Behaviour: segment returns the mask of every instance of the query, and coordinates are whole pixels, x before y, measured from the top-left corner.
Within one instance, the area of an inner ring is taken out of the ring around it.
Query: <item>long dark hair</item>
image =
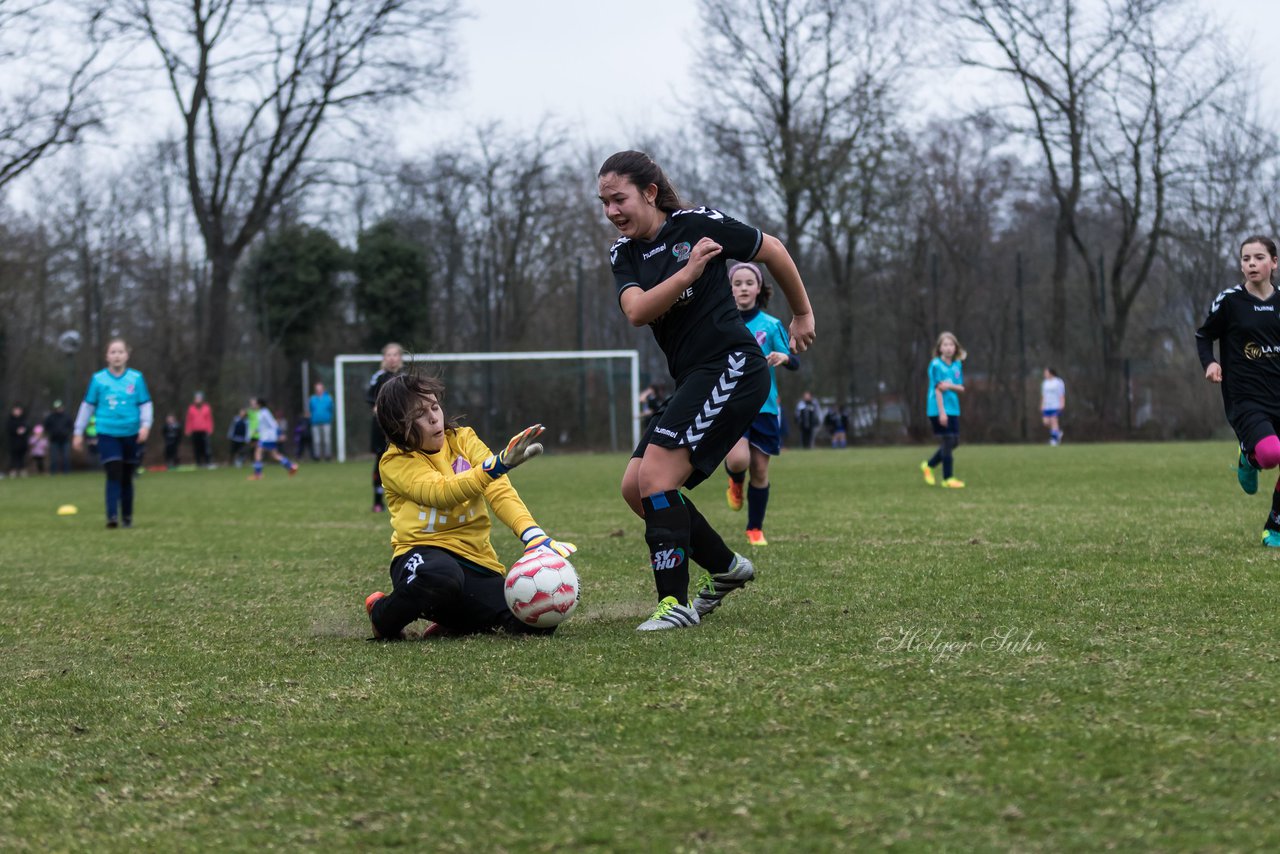
[[[642,191],[650,185],[655,185],[658,190],[655,205],[659,210],[669,213],[687,208],[678,192],[663,170],[653,160],[649,155],[643,152],[629,150],[616,153],[607,158],[598,173],[598,178],[613,173],[627,179]]]
[[[1244,239],[1239,246],[1242,253],[1244,246],[1253,243],[1258,243],[1263,245],[1267,249],[1270,256],[1274,259],[1278,259],[1277,248],[1277,244],[1270,238],[1263,235],[1253,235]]]
[[[389,443],[406,453],[421,450],[424,438],[416,422],[423,410],[425,398],[430,394],[443,408],[445,387],[440,376],[426,376],[409,373],[394,376],[383,385],[378,394],[375,405],[375,412],[379,426]],[[453,429],[459,425],[452,419],[447,419],[446,428]]]

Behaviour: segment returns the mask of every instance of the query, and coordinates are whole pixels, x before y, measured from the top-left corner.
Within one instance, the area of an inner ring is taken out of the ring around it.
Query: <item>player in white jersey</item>
[[[1049,445],[1054,446],[1059,445],[1063,437],[1059,421],[1060,415],[1065,406],[1065,384],[1053,367],[1045,367],[1041,390],[1041,408],[1042,422],[1049,431]]]
[[[254,450],[253,474],[249,475],[249,480],[257,481],[262,479],[264,453],[269,454],[292,476],[298,472],[298,465],[278,450],[279,432],[278,424],[265,399],[257,397],[251,399],[251,406],[258,414],[259,440]]]

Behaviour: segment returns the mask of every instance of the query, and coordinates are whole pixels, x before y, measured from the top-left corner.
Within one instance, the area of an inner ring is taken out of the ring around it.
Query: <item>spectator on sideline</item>
[[[162,426],[163,451],[166,468],[171,470],[177,467],[179,462],[179,454],[183,432],[183,427],[174,413],[168,413]]]
[[[806,449],[812,449],[816,431],[822,419],[820,408],[811,391],[805,391],[796,406],[795,414],[801,437],[802,447]]]
[[[332,459],[332,436],[335,406],[333,396],[327,391],[323,382],[315,382],[314,392],[309,399],[308,409],[311,427],[312,458],[326,461]]]
[[[387,440],[381,428],[376,413],[376,402],[378,394],[384,384],[394,377],[403,373],[403,348],[399,343],[389,342],[381,349],[382,361],[380,369],[373,374],[367,387],[365,395],[367,403],[370,407],[372,420],[370,437],[371,441],[370,448],[374,456],[372,475],[373,495],[372,512],[385,512],[384,493],[379,467],[379,462],[387,447]]]
[[[65,411],[62,400],[54,400],[52,410],[44,420],[45,432],[49,439],[50,455],[50,476],[60,472],[67,475],[70,471],[70,442],[73,430],[73,421]]]
[[[847,448],[847,433],[849,422],[848,407],[833,405],[824,418],[824,425],[827,429],[829,435],[832,448]]]
[[[49,442],[42,424],[37,424],[32,427],[29,443],[29,452],[36,469],[36,474],[43,474],[49,447]]]
[[[191,440],[196,466],[206,468],[213,468],[210,439],[214,429],[214,421],[211,406],[205,401],[203,391],[196,391],[192,402],[188,407],[183,431]]]
[[[9,464],[8,473],[10,477],[24,476],[29,443],[29,434],[24,407],[20,405],[14,405],[11,410],[7,425],[7,431],[9,450]]]
[[[230,454],[229,459],[231,464],[238,468],[242,467],[244,460],[244,450],[249,442],[249,424],[247,410],[241,408],[232,422],[228,432],[228,437],[230,445]]]

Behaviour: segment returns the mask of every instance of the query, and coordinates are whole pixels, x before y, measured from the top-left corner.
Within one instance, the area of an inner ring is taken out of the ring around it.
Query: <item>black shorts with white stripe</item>
[[[759,349],[752,348],[727,354],[722,362],[691,371],[677,387],[661,416],[650,422],[632,456],[641,458],[650,443],[667,448],[688,448],[694,470],[683,486],[691,490],[716,471],[729,451],[749,427],[768,398],[771,382],[767,361]]]

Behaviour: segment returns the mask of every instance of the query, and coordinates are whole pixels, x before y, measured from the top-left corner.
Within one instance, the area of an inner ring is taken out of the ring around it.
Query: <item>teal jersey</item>
[[[772,352],[780,352],[790,354],[789,344],[790,338],[788,330],[779,319],[761,310],[754,310],[754,314],[744,311],[743,317],[748,329],[760,346],[766,357]],[[771,386],[769,396],[759,412],[763,414],[780,415],[779,397],[774,366],[770,365]]]
[[[930,362],[928,371],[929,385],[927,400],[927,415],[932,418],[939,415],[937,404],[936,387],[940,382],[946,381],[963,386],[963,369],[961,361],[955,360],[949,365],[938,356]],[[958,392],[947,390],[942,393],[944,411],[949,416],[959,416],[961,412]]]
[[[97,434],[114,437],[136,436],[141,426],[140,406],[151,402],[150,394],[142,374],[138,370],[127,368],[118,378],[105,368],[92,375],[84,401],[95,407]]]

